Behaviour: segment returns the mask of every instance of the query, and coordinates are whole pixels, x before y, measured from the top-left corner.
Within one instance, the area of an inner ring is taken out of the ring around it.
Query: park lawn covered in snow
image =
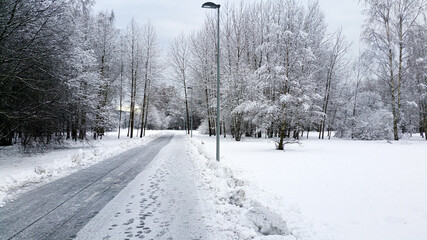
[[[221,138],[221,164],[231,168],[237,176],[256,185],[268,195],[277,196],[280,200],[280,206],[276,206],[282,215],[289,213],[280,209],[299,209],[304,220],[312,223],[319,235],[317,239],[324,239],[332,235],[332,239],[363,240],[418,240],[427,239],[427,161],[425,157],[427,150],[427,142],[419,137],[398,141],[357,141],[337,139],[325,140],[316,139],[316,134],[312,133],[310,139],[302,139],[301,144],[285,145],[285,151],[276,151],[273,140],[245,138],[242,142],[236,142],[230,138]],[[215,153],[215,138],[197,134],[196,138],[205,146],[213,157]],[[291,232],[296,230],[291,216],[282,216],[287,220]]]
[[[4,205],[6,201],[12,199],[19,194],[40,185],[65,176],[83,168],[88,167],[96,163],[116,155],[132,148],[146,144],[155,138],[166,133],[163,131],[147,131],[146,136],[142,138],[136,137],[132,139],[126,137],[126,131],[123,131],[120,139],[117,139],[117,132],[109,132],[104,136],[102,140],[88,141],[67,141],[66,145],[59,149],[52,149],[44,152],[32,153],[24,153],[20,151],[18,146],[0,147],[0,207]]]

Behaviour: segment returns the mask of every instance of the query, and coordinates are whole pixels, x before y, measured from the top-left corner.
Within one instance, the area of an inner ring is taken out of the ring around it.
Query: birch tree
[[[389,103],[393,117],[393,136],[394,140],[399,140],[399,125],[401,121],[402,89],[405,82],[405,74],[407,50],[407,43],[408,35],[415,25],[417,19],[425,9],[426,2],[423,0],[411,0],[407,1],[399,0],[387,0],[383,1],[373,0],[364,1],[368,8],[366,11],[367,17],[363,35],[365,41],[369,46],[369,50],[365,56],[372,60],[371,73],[375,75],[379,81],[383,82],[389,97],[388,103]]]
[[[409,100],[413,103],[412,106],[416,106],[418,111],[415,111],[415,116],[413,119],[414,123],[418,123],[419,131],[420,135],[426,139],[427,139],[427,57],[427,34],[426,30],[427,26],[426,19],[424,16],[411,31],[409,35],[409,40],[408,49],[409,53],[408,62],[408,77],[412,87],[409,90],[412,96]]]
[[[157,38],[156,32],[154,28],[149,21],[143,28],[142,48],[143,54],[143,67],[142,71],[144,76],[143,80],[144,84],[143,91],[143,96],[141,112],[141,130],[140,137],[145,136],[145,131],[147,126],[150,101],[150,97],[152,81],[156,80],[160,76],[162,69],[160,66],[160,51]]]
[[[127,33],[128,47],[128,55],[130,82],[130,109],[129,124],[128,135],[131,139],[133,136],[133,132],[135,124],[136,97],[137,91],[137,82],[140,77],[141,55],[140,57],[141,43],[141,30],[140,26],[136,23],[134,19],[132,19],[128,26]]]

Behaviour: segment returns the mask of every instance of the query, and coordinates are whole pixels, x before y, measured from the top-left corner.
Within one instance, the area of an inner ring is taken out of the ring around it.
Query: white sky
[[[156,28],[158,37],[162,46],[167,48],[170,41],[174,39],[180,32],[190,32],[197,29],[202,25],[206,13],[212,11],[208,9],[202,9],[201,5],[208,0],[108,0],[96,0],[95,11],[106,10],[114,10],[116,17],[116,23],[118,28],[125,29],[133,16],[141,26],[149,20]],[[359,39],[361,26],[363,22],[363,17],[361,13],[362,7],[358,4],[358,0],[319,0],[320,6],[325,14],[330,33],[342,26],[343,32],[349,42],[352,42],[351,54],[357,57],[359,49]],[[216,0],[215,3],[223,4],[227,0]],[[229,2],[240,2],[240,0],[229,0]],[[259,0],[249,0],[253,2]]]

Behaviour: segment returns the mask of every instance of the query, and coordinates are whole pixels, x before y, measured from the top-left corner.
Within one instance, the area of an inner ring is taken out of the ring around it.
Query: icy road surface
[[[0,211],[0,239],[67,239],[74,238],[79,230],[140,173],[147,167],[162,148],[169,143],[172,135],[160,137],[141,147],[137,147],[85,169],[55,181],[23,194],[12,203],[6,204]]]
[[[77,239],[135,239],[139,238],[150,239],[215,239],[214,233],[208,229],[208,225],[204,223],[206,216],[203,204],[203,193],[199,196],[194,164],[187,153],[184,135],[175,135],[169,144],[160,151],[151,165],[141,173],[94,217],[78,234]]]

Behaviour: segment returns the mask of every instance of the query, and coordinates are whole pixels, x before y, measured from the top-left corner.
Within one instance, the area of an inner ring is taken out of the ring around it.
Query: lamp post
[[[215,9],[217,9],[217,111],[216,130],[216,160],[220,162],[220,34],[220,4],[216,4],[211,2],[207,2],[202,5],[202,8]]]
[[[193,123],[193,113],[192,109],[193,101],[192,95],[193,95],[192,91],[193,87],[187,87],[187,89],[191,90],[191,94],[190,99],[191,97],[190,104],[190,110],[191,116],[190,125],[191,137],[192,139]]]

